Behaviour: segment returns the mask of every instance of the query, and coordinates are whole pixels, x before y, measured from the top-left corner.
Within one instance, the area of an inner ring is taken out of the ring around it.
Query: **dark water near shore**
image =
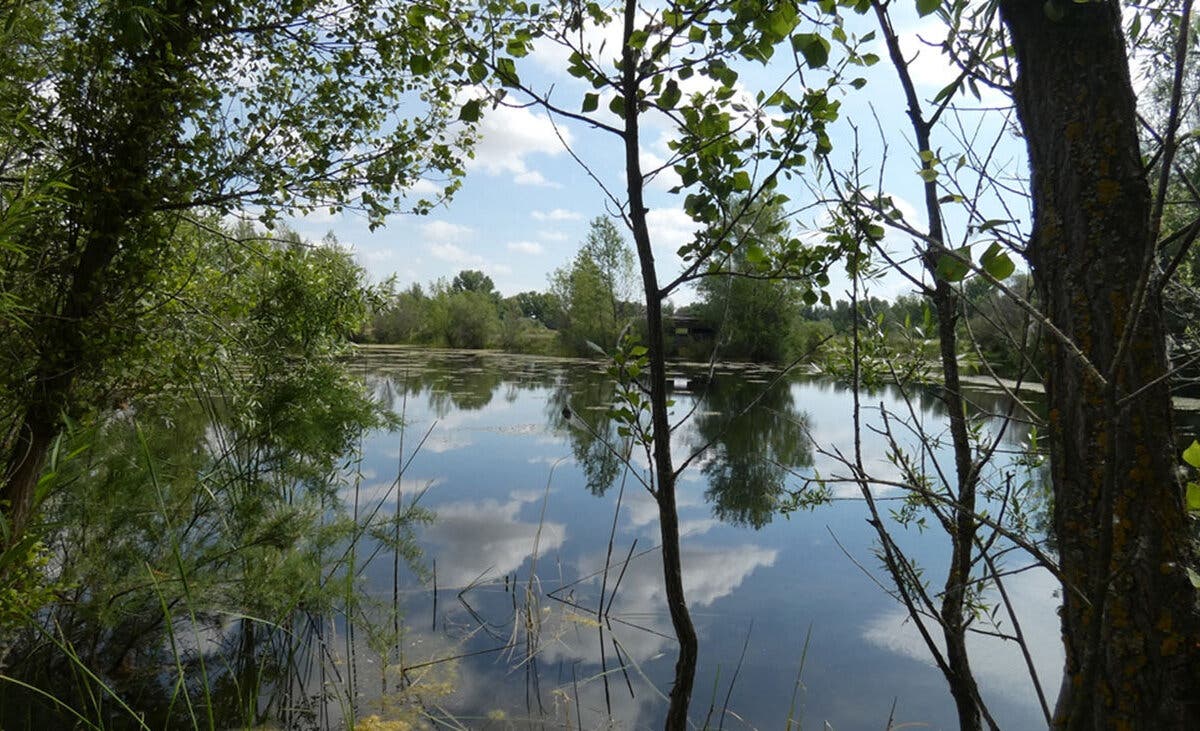
[[[401,501],[419,500],[438,517],[418,531],[429,575],[422,581],[406,570],[399,586],[406,626],[403,660],[411,698],[458,719],[466,727],[545,726],[659,728],[675,662],[674,638],[663,594],[655,503],[639,482],[648,462],[635,446],[628,470],[603,443],[620,444],[606,411],[614,392],[602,364],[501,355],[397,350],[369,352],[360,359],[370,389],[405,418],[404,433],[375,432],[363,442],[359,510],[393,511],[398,464],[411,458],[400,483]],[[697,727],[783,729],[790,718],[808,728],[846,730],[896,728],[958,728],[946,685],[901,606],[876,583],[889,584],[874,553],[875,537],[857,487],[834,479],[849,473],[835,455],[853,455],[852,394],[827,379],[793,376],[772,387],[775,372],[756,368],[720,368],[710,384],[701,368],[675,368],[675,416],[690,415],[672,435],[676,464],[706,445],[678,484],[686,592],[700,638],[700,659],[691,716]],[[888,479],[899,474],[877,429],[885,408],[902,447],[929,468],[951,468],[948,452],[938,447],[922,455],[901,420],[905,418],[946,439],[944,414],[932,391],[889,388],[863,395],[863,458],[870,473]],[[993,714],[1006,730],[1045,726],[1017,646],[982,634],[972,638],[974,666]],[[1054,696],[1061,662],[1054,580],[1042,570],[1029,570],[1008,577],[1007,584],[1047,693]],[[932,521],[927,531],[897,529],[899,540],[939,587],[950,547]],[[830,504],[781,515],[778,509],[815,474],[827,480]],[[392,599],[392,556],[379,554],[364,569],[364,587],[386,606]],[[361,688],[378,688],[379,662],[364,651],[357,662]],[[982,390],[968,394],[980,412],[1005,412],[1006,396]],[[997,458],[1014,485],[1039,478],[1004,453]],[[999,451],[1020,449],[1029,428],[1009,425]],[[900,508],[899,492],[882,486],[876,492],[884,509]],[[1031,563],[1015,551],[1003,559],[1009,570]],[[995,433],[1000,422],[980,415],[980,434]],[[367,690],[360,716],[383,702]],[[1001,633],[1012,629],[1002,609],[997,616]],[[766,389],[756,406],[734,419]]]

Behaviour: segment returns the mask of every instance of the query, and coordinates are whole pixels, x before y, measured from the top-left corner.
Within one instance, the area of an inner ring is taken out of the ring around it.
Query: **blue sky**
[[[569,120],[552,120],[536,107],[502,107],[485,113],[480,141],[461,190],[452,201],[425,216],[397,215],[373,233],[356,214],[330,215],[322,210],[290,222],[299,233],[317,240],[331,230],[377,282],[395,273],[399,287],[452,276],[461,269],[480,269],[489,275],[503,294],[546,289],[548,273],[572,260],[592,218],[606,213],[604,193],[564,148],[563,140],[612,191],[624,189],[617,138]],[[869,84],[860,91],[847,90],[834,138],[835,160],[848,161],[855,137],[849,122],[856,123],[864,161],[877,166],[882,149],[872,107],[888,140],[888,164],[881,181],[914,223],[921,226],[918,164],[898,83],[879,39],[867,47],[885,60],[863,73]],[[681,268],[675,250],[690,239],[695,226],[681,208],[682,197],[669,194],[671,171],[650,183],[649,220],[661,281]],[[906,50],[917,55],[911,70],[926,100],[954,78],[955,71],[937,49],[923,46],[919,38],[935,42],[944,35],[938,20],[900,15],[895,22]],[[518,67],[523,80],[540,90],[554,86],[554,98],[567,108],[577,109],[586,86],[566,73],[566,50],[542,42]],[[668,125],[650,118],[643,128],[643,166],[654,166],[667,157]],[[746,66],[739,81],[750,94],[775,82],[788,70]],[[872,284],[874,294],[890,298],[911,288],[903,278],[893,275]],[[1002,157],[1023,172],[1020,143],[1011,139],[1004,144]],[[591,38],[597,45],[607,38],[608,50],[619,45],[616,29],[592,29]],[[903,258],[913,248],[903,235],[890,235],[888,246]],[[861,34],[873,29],[871,15],[848,22],[848,28]],[[829,294],[837,300],[849,285],[845,277],[834,275]],[[796,217],[796,231],[819,220],[819,213],[811,210]],[[801,186],[787,191],[796,202],[811,197]],[[963,124],[972,125],[981,113],[966,111]],[[989,112],[988,129],[999,129],[996,113]],[[685,305],[692,296],[686,291],[673,299]],[[985,94],[982,106],[1004,102]],[[972,96],[963,106],[981,106]],[[949,137],[934,143],[954,147]]]

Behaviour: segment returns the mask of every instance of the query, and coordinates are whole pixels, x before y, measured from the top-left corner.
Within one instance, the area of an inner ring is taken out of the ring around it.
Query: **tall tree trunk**
[[[1156,288],[1148,287],[1141,310],[1129,320],[1153,255],[1150,193],[1139,149],[1136,111],[1117,1],[1001,0],[1001,10],[1020,69],[1014,98],[1029,150],[1034,204],[1033,232],[1026,255],[1047,317],[1075,346],[1057,340],[1050,344],[1047,390],[1054,503],[1053,528],[1063,575],[1062,631],[1066,649],[1066,673],[1055,716],[1055,727],[1071,729],[1200,729],[1200,633],[1195,592],[1184,569],[1195,560],[1177,465],[1161,303]]]
[[[33,510],[36,487],[54,440],[60,431],[57,416],[47,419],[27,413],[15,433],[4,459],[4,471],[0,485],[0,515],[5,519],[7,535],[0,539],[0,549],[16,544],[22,537]]]
[[[183,195],[173,162],[178,138],[186,133],[180,99],[181,81],[189,72],[184,51],[202,40],[209,20],[195,16],[194,2],[170,2],[156,12],[162,27],[144,39],[84,38],[102,48],[95,57],[120,69],[107,74],[83,64],[63,84],[82,95],[64,106],[65,124],[74,128],[70,146],[62,151],[66,188],[63,205],[48,215],[60,218],[32,226],[23,245],[32,252],[45,252],[55,270],[44,286],[57,288],[30,317],[35,338],[26,387],[15,399],[15,428],[0,454],[0,516],[8,521],[7,544],[17,543],[33,514],[36,487],[52,446],[62,431],[64,414],[75,416],[99,404],[84,403],[78,392],[112,367],[136,333],[138,291],[157,275],[157,256],[168,244],[168,230],[152,216],[157,201]]]
[[[669,612],[679,645],[679,651],[665,724],[666,731],[686,731],[688,724],[688,710],[693,687],[698,655],[698,641],[684,595],[678,514],[675,495],[676,483],[670,443],[671,432],[667,404],[665,344],[662,314],[662,296],[659,290],[643,194],[644,182],[640,162],[639,105],[637,72],[638,54],[630,41],[635,26],[637,2],[627,0],[624,14],[624,40],[622,58],[622,93],[624,97],[625,120],[623,133],[629,216],[641,271],[646,306],[654,469],[664,575],[664,586]]]

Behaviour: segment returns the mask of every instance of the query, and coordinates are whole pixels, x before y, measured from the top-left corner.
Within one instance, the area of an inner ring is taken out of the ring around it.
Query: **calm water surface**
[[[621,444],[605,412],[615,393],[602,364],[493,355],[395,349],[361,356],[370,389],[405,418],[405,431],[373,433],[364,443],[359,508],[393,511],[398,464],[411,459],[400,483],[402,501],[418,496],[437,518],[417,531],[428,576],[402,575],[400,589],[406,625],[403,662],[416,693],[472,728],[500,728],[515,720],[588,727],[660,728],[675,661],[675,642],[663,595],[656,505],[639,481],[648,462],[635,448],[628,469],[604,443]],[[949,693],[903,609],[871,577],[889,585],[874,554],[875,537],[856,487],[829,483],[835,500],[812,510],[781,514],[777,508],[810,477],[846,474],[832,454],[853,454],[852,395],[828,380],[792,377],[739,416],[776,376],[769,369],[721,368],[708,386],[702,369],[676,368],[675,417],[691,416],[672,434],[676,463],[708,445],[687,469],[678,485],[685,587],[701,645],[691,717],[698,727],[781,729],[796,718],[807,728],[860,729],[907,728],[958,728]],[[973,662],[992,712],[1006,730],[1045,727],[1016,645],[977,635]],[[1007,579],[1046,690],[1053,696],[1061,664],[1054,581],[1042,570],[1030,570]],[[900,540],[939,586],[949,543],[937,530],[900,534]],[[386,605],[393,595],[391,555],[375,557],[364,569],[365,588]],[[878,408],[910,413],[898,389],[863,395],[864,423],[879,426]],[[878,476],[895,476],[883,438],[865,429],[863,448],[867,467]],[[910,394],[915,415],[932,433],[942,433],[945,419],[930,391]],[[971,396],[986,411],[1006,408],[1003,396],[980,391]],[[1003,441],[1008,449],[1019,445],[1028,431],[1010,428]],[[1009,569],[1030,563],[1015,553],[1005,559]],[[1012,466],[1015,481],[1030,478],[1023,468]],[[996,422],[981,418],[981,429],[996,429]],[[936,450],[937,460],[949,467],[948,455]]]

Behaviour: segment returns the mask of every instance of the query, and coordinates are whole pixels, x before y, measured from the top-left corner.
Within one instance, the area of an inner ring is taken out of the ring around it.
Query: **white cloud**
[[[467,435],[461,432],[450,432],[444,431],[430,437],[422,444],[422,450],[437,454],[463,449],[472,446],[473,440]]]
[[[519,241],[517,242],[512,242],[507,245],[507,249],[513,252],[531,255],[537,255],[543,253],[544,247],[539,243],[527,241]]]
[[[634,620],[634,625],[615,624],[610,630],[621,635],[626,652],[638,664],[647,662],[668,647],[672,631],[663,591],[662,560],[656,551],[637,555],[624,567],[614,563],[612,570],[623,570],[619,591],[611,599],[612,617],[619,620]],[[689,606],[695,609],[709,606],[734,592],[755,569],[773,566],[779,557],[778,550],[752,545],[709,547],[696,547],[683,543],[682,550],[683,583]],[[592,641],[593,635],[562,631],[551,624],[563,616],[549,615],[542,636],[554,636],[562,641],[543,646],[541,657],[550,662],[566,659],[578,659],[591,663],[599,664],[599,647]],[[579,574],[592,577],[587,583],[596,586],[600,581],[598,569],[606,563],[603,554],[587,556],[579,562]]]
[[[473,234],[473,229],[467,226],[438,220],[425,223],[421,228],[423,236],[429,241],[443,243],[455,243],[464,241]]]
[[[516,184],[542,187],[561,188],[560,184],[547,180],[539,171],[533,170],[528,170],[514,176],[513,180]]]
[[[915,84],[941,89],[956,79],[960,72],[938,48],[929,46],[921,39],[933,37],[937,29],[921,27],[921,29],[900,34],[899,41],[905,57],[911,60],[908,65],[909,72]]]
[[[327,206],[318,206],[311,211],[299,217],[299,222],[310,225],[328,224],[338,221],[341,217],[341,213],[333,210]]]
[[[945,37],[946,26],[933,14],[924,19],[912,29],[899,33],[898,38],[904,57],[909,60],[908,71],[914,83],[927,91],[939,91],[955,81],[961,73],[959,66],[936,45]],[[984,84],[980,84],[981,103],[987,105],[1005,105],[1011,103],[1002,93]],[[973,102],[975,98],[968,93],[967,98]],[[895,72],[888,68],[894,78]]]
[[[557,130],[547,115],[526,109],[502,106],[485,113],[480,128],[480,140],[475,149],[475,156],[468,164],[469,169],[479,169],[490,175],[512,174],[515,183],[546,186],[554,185],[538,172],[530,169],[525,159],[528,155],[539,154],[553,156],[563,153],[563,141],[571,144],[572,138],[569,129],[561,128]]]
[[[452,243],[440,243],[429,243],[429,251],[433,257],[457,265],[481,266],[485,260],[480,256],[471,253]]]
[[[536,220],[541,221],[568,221],[581,220],[582,216],[580,213],[560,208],[556,208],[549,211],[544,211],[536,210],[531,212],[531,216]]]
[[[528,464],[546,464],[553,468],[561,464],[574,464],[576,460],[571,456],[540,456],[527,459]]]
[[[543,230],[538,232],[539,238],[553,242],[566,242],[569,238],[565,233],[553,230]]]
[[[610,23],[600,26],[589,19],[585,20],[580,32],[571,34],[571,43],[583,48],[585,55],[607,59],[615,59],[620,52],[623,29],[621,16],[617,13]],[[572,49],[544,35],[534,43],[530,58],[544,70],[565,80],[577,81],[567,73]]]
[[[653,175],[649,178],[648,182],[651,187],[664,191],[668,191],[683,184],[673,166],[666,165],[666,160],[650,151],[642,150],[639,156],[642,170],[644,175]]]
[[[660,208],[651,210],[647,215],[647,223],[654,246],[673,253],[680,247],[692,241],[698,226],[682,208]]]
[[[342,491],[342,497],[346,500],[354,500],[357,491],[357,498],[362,505],[377,506],[382,513],[394,513],[397,482],[394,480],[372,482],[355,487],[347,486]],[[444,482],[443,478],[420,479],[404,478],[399,484],[401,498],[405,503],[414,496],[431,489]]]
[[[695,518],[697,519],[681,520],[679,526],[679,531],[682,537],[693,537],[705,534],[715,527],[719,526],[719,521],[713,518]]]

